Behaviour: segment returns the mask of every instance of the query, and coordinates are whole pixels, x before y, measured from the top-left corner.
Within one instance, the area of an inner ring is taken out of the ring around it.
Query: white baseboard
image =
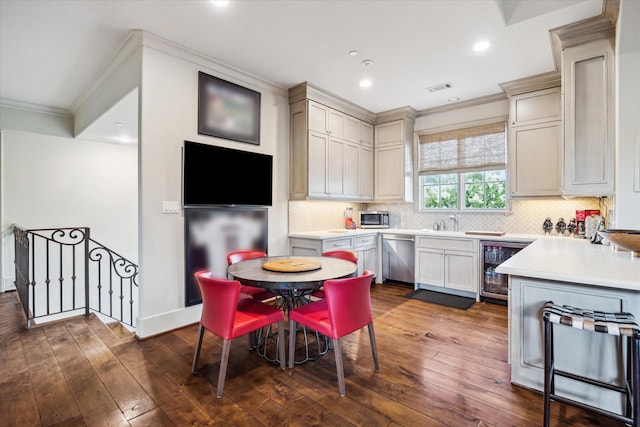
[[[202,309],[202,304],[188,307],[147,317],[138,317],[136,324],[136,337],[142,339],[165,332],[195,323],[200,321]]]
[[[0,291],[1,292],[11,291],[16,289],[14,283],[16,278],[12,277],[3,277],[2,280],[2,285]]]

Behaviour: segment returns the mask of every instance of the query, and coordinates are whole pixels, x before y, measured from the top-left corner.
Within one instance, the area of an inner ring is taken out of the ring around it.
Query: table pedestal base
[[[321,356],[327,353],[331,346],[331,342],[329,338],[321,334],[302,325],[299,325],[296,331],[296,339],[304,344],[297,347],[295,363],[300,364],[317,359]],[[277,325],[270,325],[258,331],[257,336],[255,349],[258,355],[273,363],[279,363],[277,329]],[[274,306],[283,310],[288,319],[288,312],[292,309],[311,302],[310,295],[313,291],[312,289],[298,290],[278,290],[274,289],[270,290],[276,297],[274,302]],[[299,338],[298,330],[302,332],[302,338]],[[288,332],[284,335],[288,338]]]

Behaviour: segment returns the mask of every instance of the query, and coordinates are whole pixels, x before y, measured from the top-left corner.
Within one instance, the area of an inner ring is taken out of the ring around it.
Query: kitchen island
[[[497,272],[509,275],[509,355],[512,383],[540,391],[543,391],[543,325],[541,314],[544,303],[550,300],[557,304],[611,312],[625,311],[633,314],[640,322],[640,258],[634,258],[627,251],[615,251],[612,246],[590,244],[586,239],[564,238],[540,238],[499,266]],[[617,381],[621,385],[625,369],[622,365],[622,344],[619,338],[611,335],[591,333],[566,327],[556,327],[554,331],[557,368],[606,381]],[[556,381],[556,392],[579,401],[621,413],[624,401],[619,394],[559,377]]]

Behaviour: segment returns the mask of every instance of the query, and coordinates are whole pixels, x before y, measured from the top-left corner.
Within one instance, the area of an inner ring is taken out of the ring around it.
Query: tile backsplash
[[[413,203],[366,204],[332,201],[289,201],[289,232],[300,232],[344,228],[344,218],[345,208],[352,207],[355,219],[359,210],[390,210],[391,228],[404,228],[413,229],[432,228],[434,223],[444,219],[448,231],[453,229],[453,220],[448,218],[453,212],[420,212],[416,210]],[[604,207],[599,202],[599,198],[574,198],[566,199],[558,198],[556,199],[537,199],[513,200],[511,212],[506,213],[466,212],[456,213],[460,231],[477,230],[541,234],[543,221],[549,216],[555,224],[562,216],[567,222],[575,216],[575,211],[579,209],[599,209],[605,214]]]

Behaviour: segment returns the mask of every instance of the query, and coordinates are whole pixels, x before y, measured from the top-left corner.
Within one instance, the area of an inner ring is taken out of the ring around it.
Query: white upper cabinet
[[[401,119],[381,124],[375,126],[375,148],[374,159],[375,163],[374,178],[374,201],[396,201],[409,202],[413,200],[413,120],[407,119]]]
[[[614,194],[614,170],[615,118],[614,103],[615,99],[614,60],[613,39],[602,39],[565,48],[562,53],[562,70],[564,97],[564,159],[563,194],[569,196],[604,196]]]
[[[561,120],[562,110],[561,111],[560,87],[554,87],[548,89],[535,91],[524,93],[510,97],[510,126],[522,126]]]
[[[547,89],[518,94],[509,98],[510,104],[508,150],[509,185],[511,197],[554,196],[561,196],[561,167],[562,139],[560,87]]]
[[[360,122],[360,143],[365,146],[370,147],[374,147],[374,128],[371,124],[361,121]]]
[[[312,101],[308,101],[308,130],[314,131],[322,133],[328,133],[329,127],[329,108],[321,104]]]
[[[373,196],[373,162],[372,147],[361,143],[363,138],[373,143],[373,125],[312,100],[305,99],[290,104],[290,200],[319,199],[351,200],[356,201],[371,201]]]
[[[360,129],[361,125],[361,121],[359,119],[346,115],[345,118],[345,134],[344,138],[349,142],[360,143],[361,135]]]
[[[375,126],[375,147],[378,148],[389,145],[397,145],[402,143],[404,138],[404,125],[403,120],[396,120],[391,122],[380,124]]]
[[[329,133],[332,137],[337,138],[344,139],[346,132],[345,114],[333,109],[329,109],[329,115],[328,113],[329,120],[328,127]]]

